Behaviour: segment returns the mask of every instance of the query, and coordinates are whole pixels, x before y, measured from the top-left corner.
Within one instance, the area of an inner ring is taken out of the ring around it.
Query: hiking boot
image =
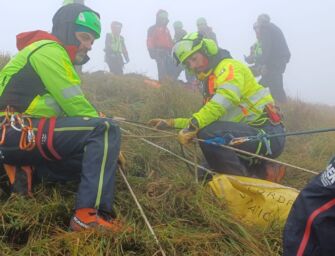
[[[284,178],[286,171],[286,167],[283,165],[276,163],[271,162],[267,162],[265,165],[265,180],[278,183]]]
[[[20,195],[33,197],[32,196],[32,177],[33,171],[32,167],[28,166],[16,166],[4,164],[4,168],[6,172],[10,182],[11,188],[11,193],[15,193]]]
[[[112,218],[109,214],[98,210],[94,208],[82,208],[76,210],[70,221],[70,229],[73,231],[80,231],[93,228],[100,228],[112,231],[114,233],[118,233],[124,231],[125,229],[124,225],[122,224],[120,220]]]

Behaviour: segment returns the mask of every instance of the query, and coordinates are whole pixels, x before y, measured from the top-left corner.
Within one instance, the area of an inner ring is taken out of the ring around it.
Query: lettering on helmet
[[[79,20],[83,22],[86,22],[85,15],[84,17],[83,13],[80,13],[78,17],[78,21]]]
[[[332,159],[334,160],[327,166],[326,171],[324,171],[320,178],[322,183],[325,187],[328,186],[333,185],[335,182],[335,159]]]

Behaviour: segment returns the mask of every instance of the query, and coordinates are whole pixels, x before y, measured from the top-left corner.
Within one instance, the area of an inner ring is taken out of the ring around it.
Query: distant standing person
[[[111,33],[106,33],[105,47],[104,52],[105,50],[105,60],[109,67],[110,72],[116,75],[122,75],[123,73],[124,64],[129,62],[129,57],[124,38],[125,37],[121,36],[122,23],[121,23],[117,21],[113,21],[111,24]]]
[[[174,35],[173,42],[174,44],[183,38],[187,33],[185,29],[183,27],[183,23],[180,21],[175,21],[173,24],[174,31]],[[184,69],[181,65],[175,66],[177,66],[175,70],[176,71],[175,75],[176,79],[178,78],[180,74]],[[193,80],[194,80],[192,75],[186,70],[185,71],[185,76],[187,81],[190,82]]]
[[[286,66],[290,59],[291,55],[285,38],[282,31],[275,24],[271,23],[269,15],[265,14],[262,14],[258,16],[257,22],[259,26],[259,41],[262,49],[262,53],[261,57],[259,61],[260,65],[263,65],[261,75],[261,79],[259,83],[269,88],[272,94],[277,102],[286,102],[287,98],[283,85],[283,73],[285,72]]]
[[[256,41],[250,48],[250,52],[248,56],[245,56],[244,54],[244,59],[250,66],[249,67],[254,75],[255,77],[259,77],[261,74],[262,66],[259,62],[262,55],[262,50],[261,45],[259,41],[259,26],[257,22],[253,25],[253,26],[256,36]]]
[[[216,35],[213,31],[211,27],[209,27],[205,18],[203,17],[199,17],[196,22],[198,30],[198,33],[203,35],[204,38],[206,38],[214,40],[216,44],[218,44],[217,40]]]
[[[63,5],[71,4],[75,3],[82,4],[84,5],[84,3],[85,5],[84,0],[64,0],[63,3]]]
[[[150,57],[156,61],[157,65],[158,73],[158,77],[160,81],[164,79],[169,78],[175,79],[175,67],[171,56],[171,52],[173,45],[172,37],[168,28],[167,29],[167,25],[169,21],[168,16],[168,12],[164,10],[159,10],[156,15],[156,23],[148,29],[147,38],[147,46],[149,53]]]
[[[183,23],[180,21],[175,21],[173,24],[174,31],[174,35],[173,42],[175,43],[182,39],[187,33],[185,29],[183,27]]]

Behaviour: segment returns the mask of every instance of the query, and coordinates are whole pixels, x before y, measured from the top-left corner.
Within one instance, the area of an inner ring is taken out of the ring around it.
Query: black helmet
[[[53,24],[52,30],[52,34],[56,36],[64,45],[72,45],[79,46],[79,42],[75,36],[75,33],[78,27],[85,25],[77,22],[80,13],[90,13],[91,15],[96,17],[96,24],[95,22],[96,27],[92,31],[97,39],[100,35],[100,15],[96,12],[89,8],[81,4],[69,4],[62,7],[57,11],[52,20]]]

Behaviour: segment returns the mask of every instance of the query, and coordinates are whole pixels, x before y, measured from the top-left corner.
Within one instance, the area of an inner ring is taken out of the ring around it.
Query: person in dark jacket
[[[335,156],[328,165],[325,171],[315,177],[300,193],[293,205],[290,212],[285,226],[283,238],[283,248],[284,256],[330,256],[335,255],[334,247],[335,243],[335,238],[334,234],[335,226]]]
[[[214,40],[216,44],[218,44],[217,40],[216,35],[213,31],[212,27],[208,26],[206,19],[204,17],[200,17],[199,19],[198,17],[196,24],[198,29],[198,33],[203,35],[204,38],[206,38]]]
[[[106,35],[105,46],[104,52],[105,50],[105,60],[109,67],[111,73],[115,74],[116,75],[122,75],[123,73],[124,64],[129,62],[129,58],[127,49],[125,44],[124,37],[120,35],[122,27],[122,23],[121,23],[117,21],[113,21],[111,25],[111,29],[112,33],[107,33]]]
[[[274,24],[270,22],[270,17],[266,14],[262,14],[258,17],[257,21],[259,28],[259,42],[261,46],[262,52],[261,58],[259,58],[259,65],[262,65],[261,78],[262,79],[258,82],[263,85],[270,88],[272,94],[277,102],[285,102],[287,98],[283,85],[283,73],[285,72],[286,66],[290,59],[291,55],[286,40],[282,31]]]
[[[183,23],[180,21],[175,21],[173,24],[174,31],[174,35],[173,42],[175,43],[182,39],[187,33],[185,29],[183,27]]]
[[[112,216],[116,170],[118,157],[120,150],[120,131],[118,126],[112,119],[102,117],[85,96],[81,88],[81,81],[72,64],[85,64],[89,59],[88,54],[95,40],[99,38],[101,33],[100,17],[98,13],[81,4],[69,4],[60,8],[53,17],[52,33],[39,30],[22,33],[17,36],[17,46],[19,51],[0,72],[1,89],[0,96],[0,119],[2,124],[0,129],[4,139],[1,146],[1,162],[4,166],[11,185],[11,192],[26,195],[32,195],[33,173],[46,180],[59,181],[78,180],[79,184],[75,206],[75,211],[70,222],[70,228],[75,231],[98,227],[104,228],[117,232],[121,224]]]
[[[183,38],[187,33],[185,29],[183,27],[183,23],[180,21],[175,21],[173,24],[174,31],[174,35],[173,42],[175,44]],[[188,70],[185,70],[181,65],[177,66],[176,64],[176,68],[175,70],[176,72],[175,77],[178,78],[180,74],[184,69],[185,71],[185,77],[188,85],[191,85],[194,80],[195,80],[195,76],[191,74]]]
[[[158,73],[158,77],[160,81],[164,79],[169,78],[175,79],[176,73],[176,67],[173,62],[171,55],[171,51],[173,46],[172,38],[169,30],[167,27],[168,21],[169,23],[168,15],[167,11],[163,10],[159,10],[156,15],[156,23],[148,29],[147,38],[147,46],[149,53],[150,57],[156,61],[157,65]]]

